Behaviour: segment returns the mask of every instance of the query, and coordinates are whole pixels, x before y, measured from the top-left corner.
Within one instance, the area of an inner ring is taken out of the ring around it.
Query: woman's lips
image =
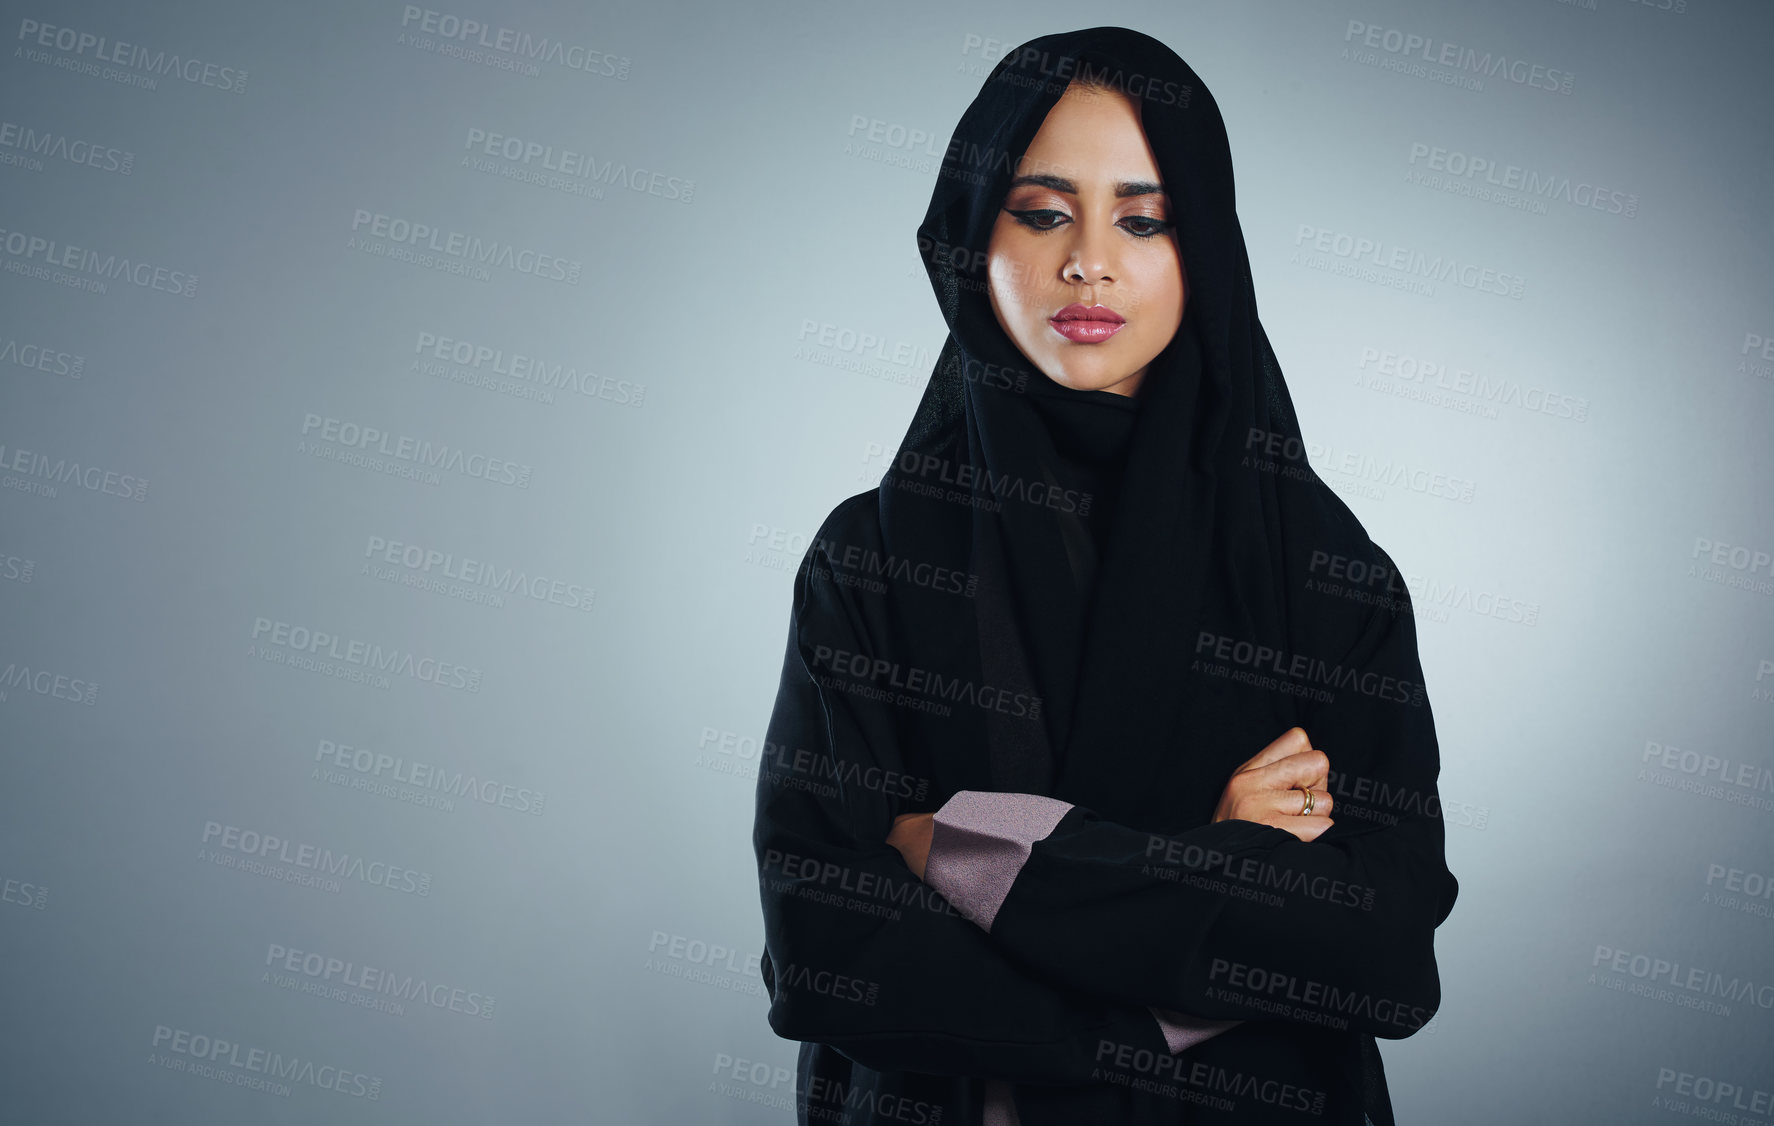
[[[1100,305],[1087,306],[1075,303],[1057,312],[1049,321],[1054,330],[1068,339],[1080,343],[1095,343],[1107,340],[1126,325],[1125,319],[1112,310]]]

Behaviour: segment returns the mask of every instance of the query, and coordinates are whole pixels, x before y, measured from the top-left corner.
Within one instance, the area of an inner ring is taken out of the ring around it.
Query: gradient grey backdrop
[[[1772,10],[1749,0],[1454,3],[732,4],[5,4],[0,106],[0,1116],[16,1122],[786,1123],[796,1050],[764,1024],[751,795],[805,539],[838,500],[874,485],[909,421],[943,333],[913,242],[951,127],[1000,52],[1038,33],[1117,22],[1163,37],[1201,73],[1227,117],[1261,310],[1322,472],[1409,575],[1442,745],[1450,863],[1463,891],[1437,942],[1446,1001],[1429,1027],[1383,1050],[1401,1123],[1670,1122],[1702,1114],[1765,1122],[1774,1081],[1774,582],[1768,433],[1774,394]],[[1473,286],[1385,265],[1441,258],[1505,280]],[[263,1085],[270,1052],[313,1069]]]

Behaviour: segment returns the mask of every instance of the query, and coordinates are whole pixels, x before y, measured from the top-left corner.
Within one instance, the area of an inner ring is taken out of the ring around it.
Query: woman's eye
[[[1137,237],[1146,238],[1152,237],[1169,229],[1172,225],[1169,221],[1143,216],[1132,216],[1122,221],[1128,231]]]
[[[1062,212],[1051,209],[1017,210],[1006,208],[1022,224],[1033,229],[1043,231],[1055,229],[1063,221],[1069,221],[1069,216]]]

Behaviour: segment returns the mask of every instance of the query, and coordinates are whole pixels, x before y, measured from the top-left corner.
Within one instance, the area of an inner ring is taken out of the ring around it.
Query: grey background
[[[1260,307],[1321,470],[1410,576],[1442,746],[1450,864],[1463,891],[1437,942],[1446,999],[1428,1028],[1382,1048],[1401,1122],[1670,1121],[1774,1092],[1773,586],[1768,427],[1774,395],[1774,264],[1769,233],[1774,12],[1752,2],[1117,3],[794,5],[483,3],[434,11],[606,53],[615,75],[544,61],[526,72],[439,53],[402,4],[1,4],[0,254],[0,1089],[16,1122],[788,1122],[795,1046],[770,1034],[754,960],[763,940],[749,836],[757,753],[779,673],[793,566],[828,509],[874,484],[909,420],[943,333],[913,242],[948,133],[999,51],[1040,33],[1117,22],[1164,38],[1199,71],[1227,116]],[[577,263],[574,284],[499,267],[464,277],[352,246],[359,209]],[[303,425],[314,414],[530,467],[526,488],[443,469],[432,483],[349,463]],[[487,1017],[410,999],[400,1013],[277,984],[272,947],[301,950],[494,1000]],[[291,664],[259,618],[476,671],[474,692],[397,673],[366,684]],[[1305,227],[1519,276],[1520,297],[1322,268]],[[589,609],[364,568],[373,536],[588,589]],[[410,889],[293,883],[299,861],[247,871],[210,822],[412,870]],[[476,778],[493,797],[428,806],[422,786],[354,789],[318,772],[325,740]],[[1413,34],[1571,75],[1563,92],[1489,75],[1475,89],[1404,71],[1387,38]],[[573,370],[594,393],[463,382],[467,369],[414,369],[423,333]],[[1413,181],[1434,148],[1525,169],[1605,208],[1520,191],[1490,200]],[[462,163],[471,129],[590,155],[595,169],[544,185]],[[238,91],[93,58],[96,47],[40,46],[30,20],[246,73]],[[196,277],[192,297],[93,274],[44,262],[50,242]],[[349,1088],[251,1089],[253,1049],[343,1069]],[[1451,388],[1380,365],[1382,352],[1441,367]],[[181,1033],[240,1045],[202,1072]],[[1613,949],[1681,967],[1609,972]]]

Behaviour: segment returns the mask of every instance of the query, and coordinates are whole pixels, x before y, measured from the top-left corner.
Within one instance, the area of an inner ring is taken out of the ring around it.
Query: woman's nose
[[[1097,284],[1113,280],[1110,253],[1109,240],[1100,233],[1078,229],[1083,224],[1079,224],[1074,227],[1078,232],[1073,241],[1063,272],[1067,281],[1083,284]]]

